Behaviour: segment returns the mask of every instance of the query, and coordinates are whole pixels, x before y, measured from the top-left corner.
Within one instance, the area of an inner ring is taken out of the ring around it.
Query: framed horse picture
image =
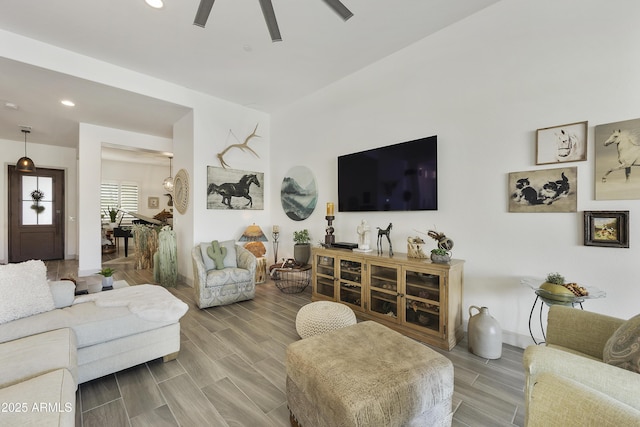
[[[587,160],[587,128],[588,122],[584,121],[540,129],[537,130],[536,147],[536,164],[551,164]]]
[[[640,199],[640,168],[636,167],[640,165],[640,119],[630,120],[610,123],[595,126],[595,200],[633,200]]]
[[[229,209],[264,210],[264,173],[221,168],[219,167],[207,166],[207,209]]]

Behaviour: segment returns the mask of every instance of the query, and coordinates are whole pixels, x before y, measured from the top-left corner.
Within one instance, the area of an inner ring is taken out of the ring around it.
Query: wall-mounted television
[[[338,210],[343,212],[438,210],[437,187],[437,135],[415,140],[359,152],[338,157]]]

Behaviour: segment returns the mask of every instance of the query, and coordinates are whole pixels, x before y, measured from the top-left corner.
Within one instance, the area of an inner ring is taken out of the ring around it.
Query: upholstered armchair
[[[526,378],[525,399],[526,410],[525,423],[528,427],[557,425],[568,426],[603,426],[640,425],[640,374],[616,365],[617,360],[606,362],[602,358],[612,359],[609,338],[616,335],[612,342],[616,345],[627,345],[623,341],[631,342],[633,337],[620,327],[629,324],[633,327],[634,317],[630,321],[554,304],[549,310],[546,345],[530,346],[525,349],[523,360]],[[636,346],[632,344],[628,351],[619,351],[618,355],[626,357],[639,353]]]
[[[195,299],[199,308],[204,308],[229,304],[255,298],[255,276],[257,260],[253,254],[233,241],[219,242],[220,247],[226,248],[226,254],[222,268],[217,268],[212,258],[207,254],[207,250],[211,243],[202,243],[192,248],[192,254],[194,273],[194,283]]]

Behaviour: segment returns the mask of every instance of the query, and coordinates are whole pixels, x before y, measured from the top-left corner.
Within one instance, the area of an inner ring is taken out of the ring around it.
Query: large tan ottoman
[[[288,346],[286,358],[286,393],[293,426],[297,422],[302,427],[375,426],[450,426],[452,421],[453,365],[447,358],[419,343],[375,322],[368,321],[295,342]]]

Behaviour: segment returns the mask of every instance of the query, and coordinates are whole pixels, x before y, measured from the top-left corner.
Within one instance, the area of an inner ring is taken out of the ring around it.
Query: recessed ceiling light
[[[145,0],[145,1],[150,7],[158,9],[162,8],[164,5],[162,0]]]
[[[75,105],[76,104],[72,101],[67,99],[64,99],[60,101],[61,103],[62,104],[68,107],[74,107]]]

